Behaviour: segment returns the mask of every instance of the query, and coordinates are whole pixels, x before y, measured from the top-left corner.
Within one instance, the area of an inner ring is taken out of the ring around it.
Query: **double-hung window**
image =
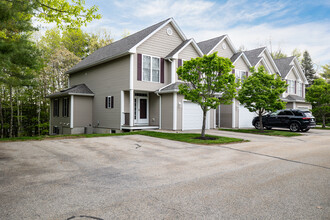
[[[63,98],[62,112],[62,116],[65,117],[69,117],[69,98]]]
[[[239,80],[243,83],[246,78],[247,74],[247,72],[245,71],[235,69],[236,84],[238,81]]]
[[[293,94],[295,93],[295,84],[294,80],[288,80],[288,93]]]
[[[143,55],[142,70],[142,80],[145,81],[156,82],[160,82],[160,58],[146,55]]]
[[[298,96],[302,96],[302,83],[297,82],[297,94]]]
[[[59,99],[54,99],[53,102],[53,116],[55,117],[59,117]]]

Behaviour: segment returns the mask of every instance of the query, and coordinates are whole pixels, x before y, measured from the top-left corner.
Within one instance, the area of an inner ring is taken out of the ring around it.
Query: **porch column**
[[[236,125],[235,120],[236,106],[235,99],[233,99],[232,108],[232,128],[235,128],[235,123]]]
[[[75,96],[71,95],[70,106],[70,128],[73,128],[74,125],[73,124],[74,122],[73,121],[74,113],[73,115],[74,105],[74,97]]]
[[[174,92],[173,95],[173,130],[177,130],[177,93]]]
[[[133,126],[134,124],[134,90],[132,89],[130,89],[130,104],[129,119],[129,126]]]
[[[175,81],[175,59],[173,59],[171,63],[171,83],[174,83]]]

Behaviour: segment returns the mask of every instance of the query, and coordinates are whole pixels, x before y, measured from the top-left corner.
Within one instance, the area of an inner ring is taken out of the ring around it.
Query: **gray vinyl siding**
[[[210,54],[215,53],[213,52],[218,52],[218,56],[227,58],[231,58],[233,56],[234,52],[229,46],[228,42],[226,41],[228,40],[225,40],[221,42]],[[226,45],[226,49],[224,49],[223,50],[222,45],[225,41]]]
[[[220,107],[220,127],[224,127],[231,128],[232,126],[232,105],[225,105],[221,104]]]
[[[165,60],[164,63],[164,83],[163,83],[140,81],[137,80],[137,56],[138,55],[134,54],[133,65],[133,86],[134,90],[146,91],[153,92],[161,88],[170,83],[170,77],[171,65],[169,61]]]
[[[70,134],[70,117],[63,117],[62,113],[63,101],[64,98],[69,98],[70,101],[70,96],[66,96],[68,97],[64,97],[52,98],[51,101],[51,113],[50,118],[51,124],[50,129],[50,134],[54,133],[53,132],[53,127],[56,126],[59,128],[59,134]],[[53,103],[54,99],[58,99],[59,101],[59,117],[54,117],[53,114]],[[70,116],[70,111],[69,114]],[[70,107],[70,104],[69,105]],[[69,129],[66,129],[67,128]]]
[[[161,103],[162,109],[162,115],[161,128],[167,130],[172,130],[173,128],[173,94],[163,94],[162,97],[161,101],[163,102]]]
[[[182,117],[183,111],[182,113],[182,108],[184,97],[184,95],[177,94],[177,130],[182,130]],[[182,104],[179,104],[180,103]]]
[[[129,70],[130,56],[126,56],[104,64],[96,66],[74,74],[70,75],[70,86],[85,83],[92,91],[95,94],[93,102],[93,126],[103,128],[120,129],[121,111],[120,113],[121,101],[121,90],[129,90]],[[114,96],[114,108],[105,108],[105,96]]]
[[[248,65],[247,65],[242,57],[242,55],[235,63],[234,65],[236,70],[237,69],[244,71],[249,71],[249,69]]]
[[[156,94],[152,93],[149,93],[149,125],[155,126],[157,125],[158,127],[159,123],[159,98]]]
[[[179,45],[183,42],[183,41],[172,25],[173,24],[167,24],[166,26],[161,29],[156,33],[144,42],[138,47],[137,48],[137,53],[161,57],[165,57],[171,52]],[[168,29],[166,28],[171,28],[173,32],[173,34],[172,35],[168,35],[166,31]]]
[[[238,100],[235,100],[235,128],[239,128],[239,110],[240,104]]]
[[[73,117],[73,123],[74,127],[87,127],[91,126],[92,122],[92,118],[93,112],[92,113],[93,105],[93,97],[79,96],[74,96],[74,103],[73,110],[74,108]]]
[[[293,103],[291,102],[289,102],[286,104],[286,108],[289,109],[293,109]]]
[[[200,57],[199,56],[199,55],[195,48],[190,44],[187,46],[178,54],[179,59],[190,60],[192,58]]]
[[[293,71],[294,70],[290,70],[290,71],[287,76],[286,78],[290,80],[297,80],[296,76]]]
[[[275,69],[272,64],[268,57],[268,55],[267,57],[264,51],[262,54],[262,56],[264,59],[266,63],[270,69],[271,73],[274,74],[276,73]]]

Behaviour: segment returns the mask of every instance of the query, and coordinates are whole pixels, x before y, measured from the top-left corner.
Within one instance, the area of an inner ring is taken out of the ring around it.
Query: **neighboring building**
[[[308,82],[302,69],[299,62],[295,56],[284,58],[274,60],[280,71],[282,75],[282,79],[286,81],[288,85],[287,91],[283,95],[282,101],[288,102],[287,103],[286,107],[290,109],[310,109],[312,108],[311,104],[305,101],[305,88]]]
[[[127,130],[152,129],[183,130],[202,129],[202,111],[199,105],[184,99],[184,95],[178,94],[178,86],[183,82],[178,79],[176,70],[186,60],[217,52],[219,56],[230,58],[235,68],[231,71],[241,80],[250,75],[250,67],[263,65],[269,73],[281,74],[270,55],[269,51],[265,47],[243,52],[238,52],[227,35],[220,36],[197,44],[194,39],[187,39],[172,17],[99,49],[87,57],[67,72],[69,76],[69,88],[60,92],[47,96],[51,99],[50,134],[106,133]],[[234,99],[232,105],[220,105],[217,110],[209,110],[206,125],[207,129],[218,127],[250,127],[255,113],[251,113]],[[294,60],[288,64],[294,66],[285,73],[285,79],[291,80],[292,75],[296,76],[297,84],[306,80],[298,77],[302,74],[298,63]],[[299,107],[302,102],[295,100],[292,107]],[[291,100],[294,94],[290,92],[284,97]]]

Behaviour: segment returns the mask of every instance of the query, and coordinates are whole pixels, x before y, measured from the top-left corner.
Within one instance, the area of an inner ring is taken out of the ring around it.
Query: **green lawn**
[[[136,134],[165,139],[173,140],[183,142],[198,144],[220,144],[236,142],[242,142],[246,140],[236,138],[224,137],[218,136],[206,135],[206,137],[210,137],[217,138],[214,140],[208,140],[194,139],[200,136],[200,134],[186,133],[168,133],[149,131],[137,131],[135,132],[130,132],[110,134],[90,134],[68,135],[64,135],[46,136],[24,137],[8,138],[0,139],[0,141],[19,141],[42,140],[60,139],[71,138],[87,138],[98,137],[113,136],[132,135],[136,135]]]
[[[319,127],[315,127],[311,129],[319,129],[330,130],[330,127],[324,127],[326,128]]]
[[[259,131],[261,130],[253,129],[224,129],[220,128],[219,130],[226,131],[238,132],[243,133],[260,134],[261,135],[278,136],[290,137],[295,136],[301,136],[302,134],[295,132],[288,131],[270,130],[264,130],[264,132]]]
[[[184,142],[198,144],[220,144],[236,142],[242,142],[246,140],[235,138],[226,137],[210,135],[206,135],[206,137],[210,137],[217,138],[214,140],[207,140],[195,139],[200,136],[200,134],[192,133],[166,133],[160,132],[146,131],[137,132],[140,133],[138,134],[159,138],[166,139]]]

